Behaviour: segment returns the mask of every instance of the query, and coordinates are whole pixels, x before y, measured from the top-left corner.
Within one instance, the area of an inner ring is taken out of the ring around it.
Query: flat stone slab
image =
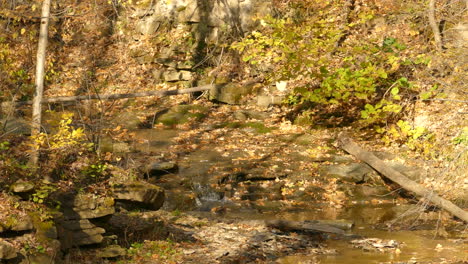
[[[98,227],[85,218],[81,220],[63,220],[58,222],[59,236],[62,244],[62,248],[69,248],[73,246],[77,246],[97,244],[101,243],[104,239],[103,235],[106,231],[104,228]]]
[[[120,201],[134,203],[139,203],[135,206],[141,205],[143,207],[154,210],[158,210],[163,205],[165,198],[165,193],[163,189],[155,185],[140,181],[136,181],[128,184],[120,184],[113,187],[113,191],[115,199]]]
[[[97,196],[85,193],[81,194],[72,195],[70,194],[64,195],[58,198],[62,205],[64,216],[64,218],[68,220],[75,219],[88,219],[97,218],[112,214],[115,212],[114,201],[113,197]]]

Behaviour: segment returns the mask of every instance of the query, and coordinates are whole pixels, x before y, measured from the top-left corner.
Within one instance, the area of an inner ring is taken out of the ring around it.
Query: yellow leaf
[[[35,11],[37,8],[37,7],[36,4],[32,5],[31,9],[33,10],[31,11]]]
[[[25,27],[24,29],[23,27],[21,30],[21,35],[23,35],[26,31]]]

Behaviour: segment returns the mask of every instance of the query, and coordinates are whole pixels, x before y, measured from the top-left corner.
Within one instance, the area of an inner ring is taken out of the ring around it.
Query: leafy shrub
[[[416,151],[422,154],[427,157],[431,157],[434,153],[434,147],[435,135],[423,127],[414,127],[410,125],[408,121],[399,120],[394,126],[393,124],[387,129],[379,129],[376,131],[383,134],[383,141],[387,144],[394,142],[404,144],[411,150]]]
[[[243,61],[249,64],[254,74],[264,74],[270,84],[280,81],[288,81],[292,90],[286,101],[291,104],[334,105],[354,116],[363,119],[363,125],[385,124],[389,119],[397,121],[397,116],[403,109],[405,96],[411,98],[413,86],[408,78],[411,74],[407,67],[428,63],[427,57],[419,56],[408,58],[405,54],[407,46],[394,37],[386,37],[379,43],[371,39],[364,40],[353,38],[346,39],[352,30],[358,31],[375,16],[372,8],[359,11],[349,11],[348,20],[338,13],[346,9],[346,1],[328,1],[326,2],[309,2],[301,4],[293,2],[297,7],[315,10],[314,14],[298,18],[293,15],[280,18],[268,17],[259,20],[264,27],[259,31],[255,31],[240,41],[233,44],[232,48],[241,53]],[[356,107],[361,109],[361,115],[356,111]]]

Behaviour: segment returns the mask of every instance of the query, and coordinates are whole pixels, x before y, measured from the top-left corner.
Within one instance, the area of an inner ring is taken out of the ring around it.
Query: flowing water
[[[189,179],[190,183],[188,192],[197,194],[192,206],[186,209],[209,213],[210,209],[219,206],[229,207],[228,212],[219,218],[234,220],[267,220],[280,219],[294,221],[325,220],[346,219],[356,224],[349,233],[368,238],[374,238],[397,241],[400,245],[398,250],[389,250],[383,253],[377,250],[367,251],[360,248],[355,248],[349,239],[329,239],[324,242],[326,248],[335,250],[335,253],[319,255],[299,255],[289,256],[279,259],[277,263],[411,263],[443,263],[455,259],[468,261],[467,255],[466,236],[459,234],[449,234],[448,238],[443,239],[435,238],[433,230],[419,231],[402,230],[398,231],[387,231],[376,229],[375,227],[395,218],[400,205],[389,203],[378,205],[365,203],[357,205],[353,204],[345,205],[344,209],[327,208],[322,205],[310,206],[304,208],[284,209],[279,201],[271,201],[269,205],[257,206],[253,203],[236,204],[218,190],[214,188],[210,168],[214,166],[230,166],[233,156],[223,157],[213,150],[214,146],[209,146],[202,149],[196,150],[180,158],[178,162],[180,167],[178,175],[171,175],[175,178]],[[154,153],[164,151],[171,145],[174,137],[178,135],[177,130],[165,130],[156,132],[152,130],[140,130],[136,132],[138,137],[147,140],[135,147],[145,153]],[[238,157],[243,155],[239,153],[234,153]]]

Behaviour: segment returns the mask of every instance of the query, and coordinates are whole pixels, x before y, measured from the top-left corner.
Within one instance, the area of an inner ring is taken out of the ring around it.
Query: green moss
[[[206,117],[207,108],[199,105],[179,105],[171,109],[166,113],[159,117],[156,121],[157,123],[161,123],[167,126],[172,126],[186,123],[193,120],[195,121],[199,121]]]
[[[8,216],[6,221],[3,224],[4,227],[8,229],[12,228],[14,226],[18,223],[17,217],[19,216],[16,215],[12,215]]]
[[[44,243],[44,244],[48,243],[57,238],[57,230],[56,230],[54,222],[51,220],[44,220],[43,221],[44,217],[41,213],[35,212],[30,212],[29,215],[33,221],[33,225],[36,230],[36,236],[39,242]],[[52,215],[55,212],[51,212]]]
[[[274,129],[272,128],[266,127],[263,123],[257,122],[249,122],[245,124],[244,127],[249,127],[255,129],[257,133],[268,133],[272,131]]]

